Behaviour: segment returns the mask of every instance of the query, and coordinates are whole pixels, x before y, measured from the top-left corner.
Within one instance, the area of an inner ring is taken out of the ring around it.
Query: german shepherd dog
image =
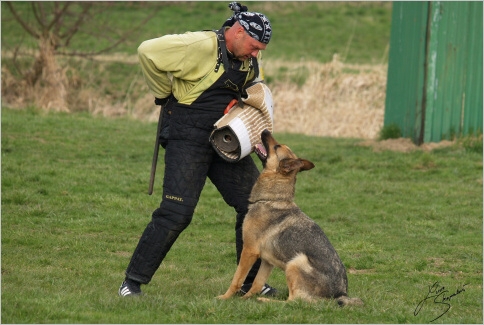
[[[242,298],[248,298],[260,292],[275,265],[285,272],[289,293],[288,301],[299,299],[312,302],[322,298],[335,299],[339,305],[364,305],[360,298],[349,298],[347,294],[348,284],[346,270],[337,253],[320,227],[302,211],[294,202],[296,176],[298,172],[313,169],[315,164],[307,160],[298,158],[286,145],[278,144],[269,131],[265,130],[261,135],[263,145],[257,145],[255,151],[263,163],[263,170],[252,190],[249,201],[249,209],[243,224],[243,248],[238,266],[230,286],[224,295],[217,297],[221,299],[228,299],[239,291],[250,269],[257,259],[261,258],[261,266],[251,288]],[[258,298],[262,301],[270,301],[266,298]]]

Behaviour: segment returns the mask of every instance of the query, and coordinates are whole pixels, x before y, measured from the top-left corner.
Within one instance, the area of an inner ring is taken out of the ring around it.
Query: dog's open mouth
[[[264,146],[265,145],[260,144],[256,144],[255,147],[255,152],[261,161],[265,161],[267,158],[267,152]]]

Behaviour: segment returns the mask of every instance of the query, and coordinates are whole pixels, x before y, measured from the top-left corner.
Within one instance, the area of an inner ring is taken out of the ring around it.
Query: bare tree
[[[100,12],[109,9],[110,4],[103,2],[70,1],[64,2],[51,1],[53,2],[34,1],[29,3],[31,12],[28,19],[23,11],[19,10],[15,1],[6,3],[16,21],[28,34],[36,40],[38,47],[38,51],[31,67],[26,71],[22,71],[18,65],[17,69],[21,75],[26,86],[37,90],[41,89],[41,96],[37,100],[37,104],[44,108],[62,111],[70,111],[67,104],[68,82],[65,67],[61,66],[56,58],[60,55],[91,56],[109,51],[126,40],[133,32],[148,21],[156,14],[156,10],[151,10],[149,15],[137,26],[132,28],[128,31],[113,33],[98,25],[96,29],[97,34],[92,37],[111,37],[109,44],[103,49],[97,51],[85,52],[70,49],[69,47],[73,38],[82,31],[89,34],[89,30],[93,28],[93,21],[95,16],[99,17]],[[19,52],[17,47],[14,53]]]

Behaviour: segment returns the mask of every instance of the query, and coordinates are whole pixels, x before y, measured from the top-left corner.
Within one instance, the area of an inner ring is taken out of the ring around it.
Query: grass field
[[[136,299],[121,299],[116,294],[132,252],[152,212],[159,205],[163,167],[160,162],[154,196],[146,195],[156,124],[127,119],[104,119],[86,114],[42,113],[34,109],[14,110],[3,108],[1,119],[2,251],[1,280],[1,323],[427,323],[440,316],[434,323],[482,323],[482,216],[483,212],[482,171],[482,155],[457,145],[431,152],[402,153],[386,151],[376,153],[356,139],[335,139],[276,133],[278,141],[288,144],[298,155],[314,162],[317,168],[299,175],[296,196],[298,205],[323,228],[340,255],[348,271],[349,294],[364,299],[365,307],[339,309],[334,302],[277,304],[267,304],[237,299],[219,301],[214,298],[225,291],[235,270],[234,227],[235,214],[224,203],[211,183],[207,182],[192,223],[175,244],[150,284],[144,287],[147,296]],[[288,293],[282,271],[276,269],[268,282],[280,290],[279,300],[286,298]],[[438,298],[424,299],[439,294]]]

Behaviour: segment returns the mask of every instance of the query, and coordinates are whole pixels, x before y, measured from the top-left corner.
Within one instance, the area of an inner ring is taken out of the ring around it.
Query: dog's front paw
[[[216,297],[217,299],[222,300],[226,300],[230,298],[230,295],[224,294],[225,295],[220,295]]]
[[[271,302],[271,299],[262,297],[258,297],[257,300],[257,301],[262,302]]]
[[[247,293],[240,298],[242,299],[248,299],[253,296],[253,294],[249,292]]]

